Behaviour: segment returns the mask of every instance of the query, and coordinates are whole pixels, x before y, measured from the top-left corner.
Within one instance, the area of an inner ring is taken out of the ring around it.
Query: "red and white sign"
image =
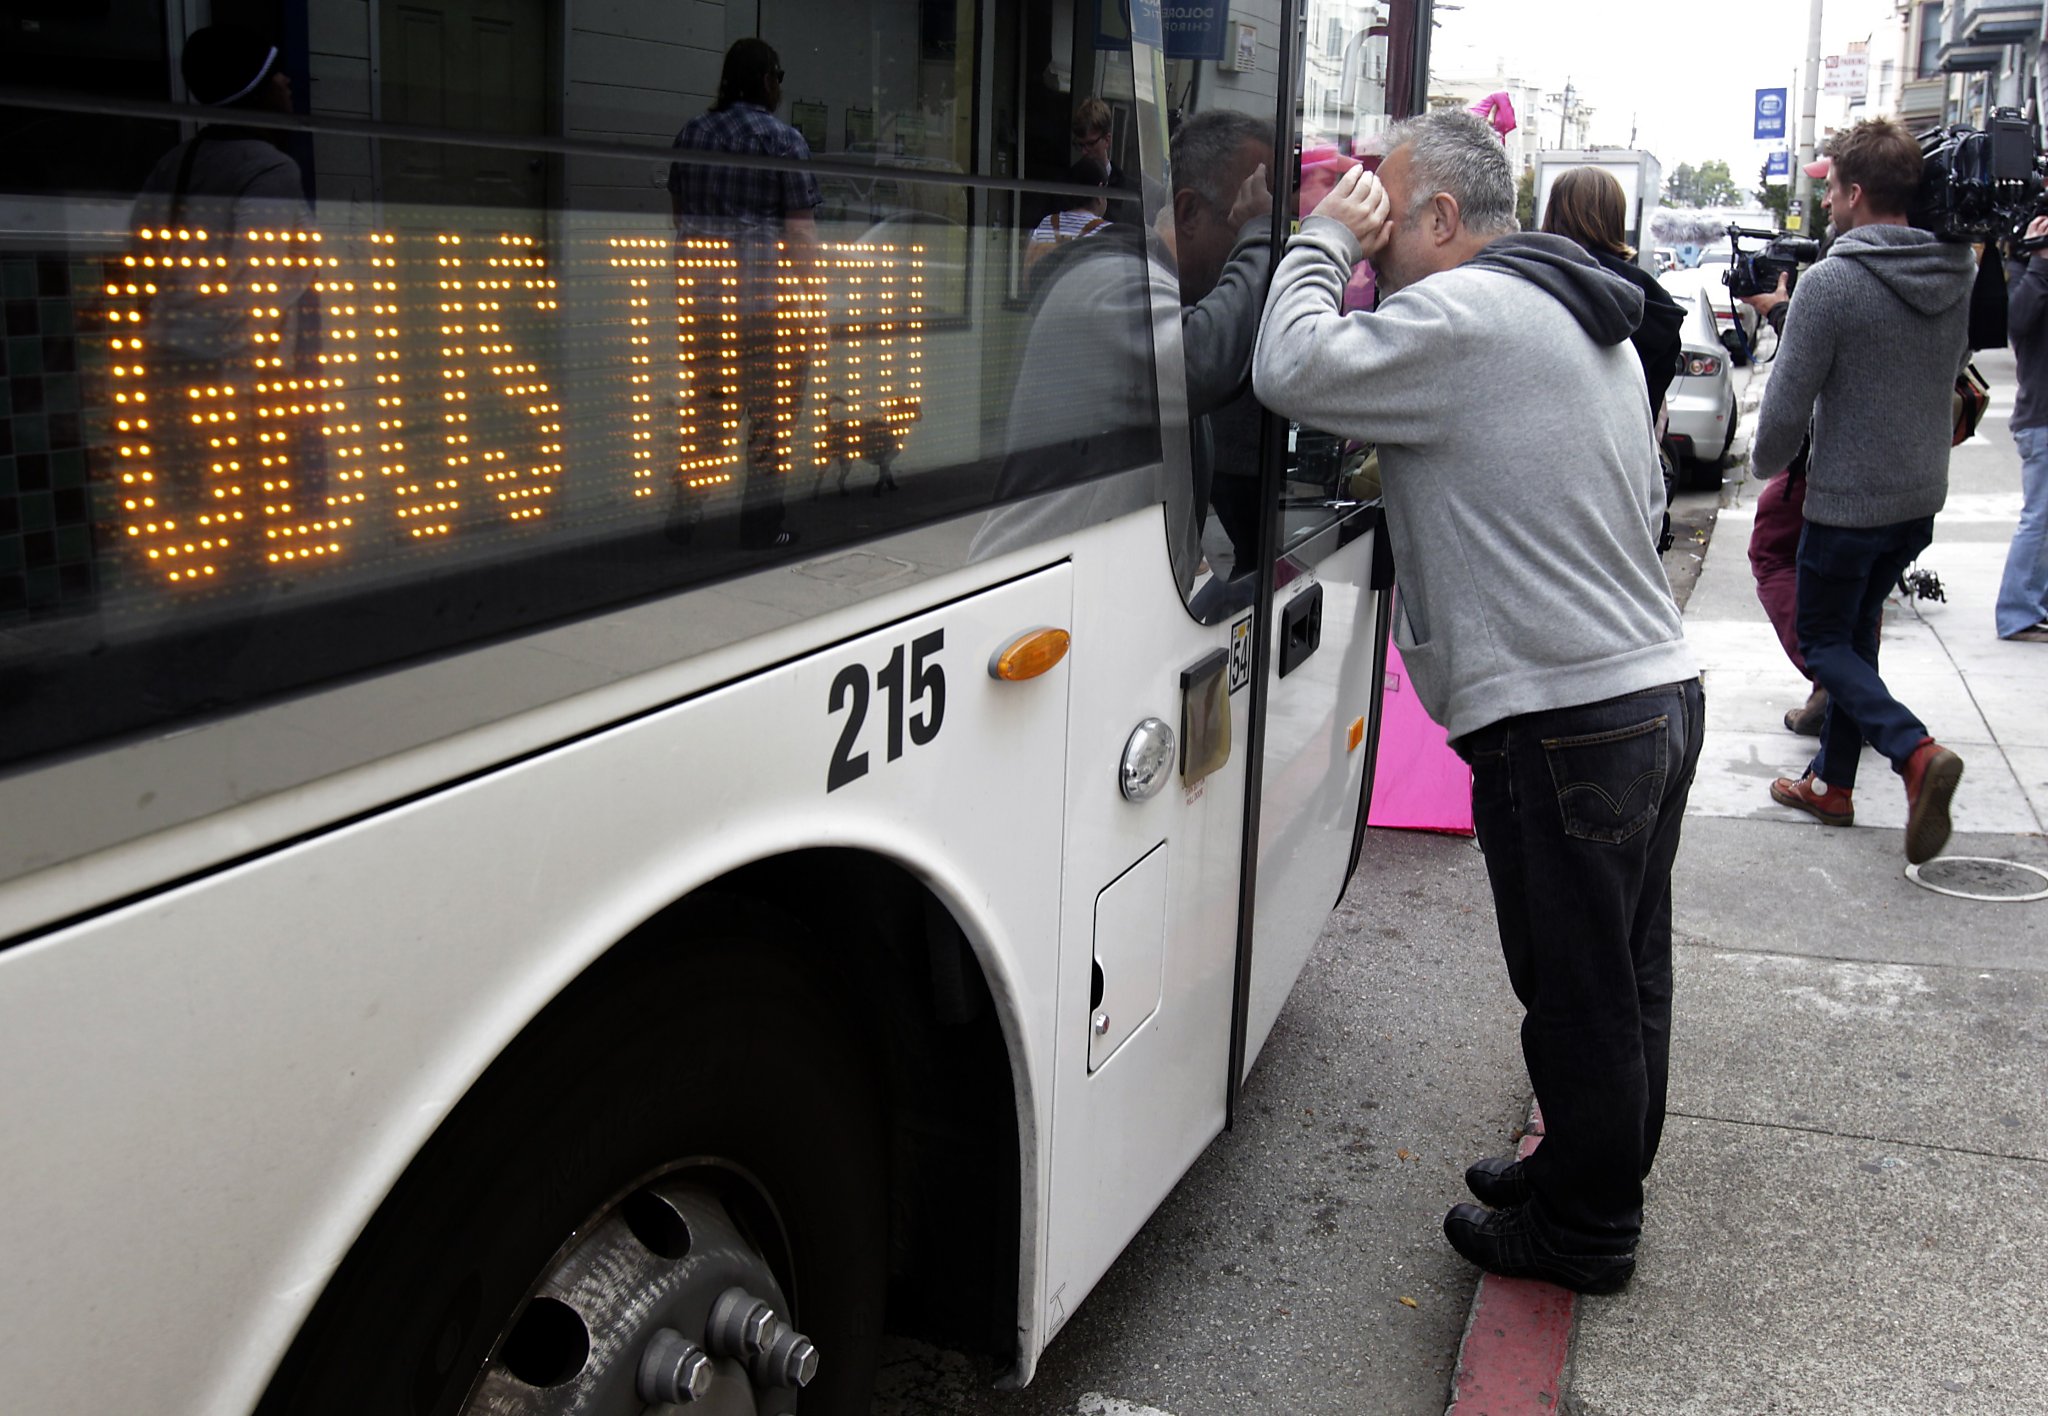
[[[1838,56],[1827,56],[1822,59],[1823,92],[1830,95],[1839,95],[1853,98],[1862,96],[1867,90],[1869,79],[1869,62],[1867,54],[1858,53]]]

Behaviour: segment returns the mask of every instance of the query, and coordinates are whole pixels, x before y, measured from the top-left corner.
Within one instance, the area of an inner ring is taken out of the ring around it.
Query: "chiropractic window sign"
[[[1137,37],[1162,49],[1165,59],[1223,60],[1228,36],[1229,4],[1223,0],[1140,0],[1134,29]],[[1131,0],[1096,0],[1094,46],[1099,49],[1128,49],[1134,32]]]

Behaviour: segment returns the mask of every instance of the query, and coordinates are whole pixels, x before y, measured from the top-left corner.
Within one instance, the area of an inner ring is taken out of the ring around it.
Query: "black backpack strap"
[[[207,139],[207,129],[200,129],[186,145],[180,161],[171,195],[168,224],[174,228],[182,224],[182,212],[200,145]]]

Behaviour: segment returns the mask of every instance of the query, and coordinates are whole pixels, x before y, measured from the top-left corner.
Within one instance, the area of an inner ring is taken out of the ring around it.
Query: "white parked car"
[[[1705,249],[1696,267],[1671,271],[1660,277],[1660,284],[1683,304],[1696,294],[1704,293],[1709,302],[1717,341],[1731,354],[1738,365],[1747,362],[1748,352],[1754,349],[1759,319],[1754,310],[1733,300],[1725,280],[1732,264],[1732,251],[1725,241]],[[1741,334],[1739,345],[1732,339],[1739,318]]]
[[[1673,293],[1688,314],[1681,332],[1681,369],[1667,391],[1664,444],[1677,460],[1680,485],[1716,487],[1729,453],[1737,423],[1737,401],[1729,354],[1719,338],[1715,312],[1706,288],[1698,288],[1689,295]]]

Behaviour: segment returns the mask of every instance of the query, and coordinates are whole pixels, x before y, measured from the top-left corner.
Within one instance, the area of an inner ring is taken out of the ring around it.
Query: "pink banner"
[[[1369,826],[1427,830],[1469,835],[1473,833],[1470,769],[1448,746],[1446,732],[1427,715],[1415,694],[1397,649],[1389,644],[1376,767],[1368,820]]]

